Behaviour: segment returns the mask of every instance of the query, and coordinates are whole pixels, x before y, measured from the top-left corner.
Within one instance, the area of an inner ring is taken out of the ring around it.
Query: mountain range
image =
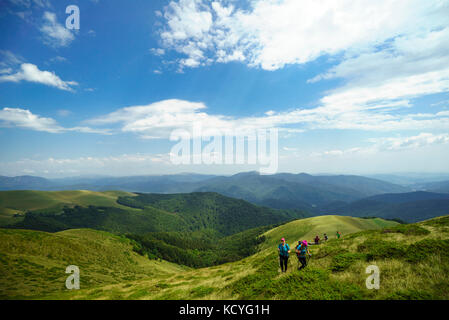
[[[334,214],[357,216],[376,216],[410,222],[414,222],[449,213],[447,194],[449,194],[449,181],[425,182],[416,182],[405,186],[374,178],[354,175],[320,175],[281,173],[273,175],[261,175],[256,172],[244,172],[230,176],[188,174],[116,177],[77,177],[52,179],[30,176],[8,177],[0,177],[0,190],[85,190],[96,191],[117,190],[129,192],[166,194],[174,194],[198,192],[213,192],[227,197],[244,200],[259,206],[285,210],[296,210],[307,212],[311,215]],[[423,181],[420,176],[417,181]]]
[[[436,193],[420,191],[405,193],[382,194],[369,197],[349,203],[339,202],[335,202],[322,207],[321,210],[325,212],[333,212],[342,215],[361,217],[379,217],[389,219],[398,219],[405,222],[416,222],[447,214],[449,213],[449,193]]]

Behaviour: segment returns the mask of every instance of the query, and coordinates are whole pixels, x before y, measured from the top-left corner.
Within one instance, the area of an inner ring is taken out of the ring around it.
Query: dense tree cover
[[[9,227],[54,232],[78,228],[89,228],[117,233],[125,233],[142,234],[150,232],[193,232],[203,230],[211,230],[219,236],[225,236],[237,233],[255,227],[285,222],[301,216],[301,212],[275,210],[254,205],[244,201],[225,197],[214,193],[196,193],[192,194],[161,195],[153,194],[141,194],[136,197],[120,197],[119,202],[131,208],[125,208],[102,206],[77,206],[71,207],[65,206],[58,211],[50,212],[43,210],[30,211],[26,212],[23,220]]]
[[[261,234],[275,226],[264,226],[247,230],[227,237],[223,237],[214,230],[205,230],[193,232],[160,232],[148,233],[143,235],[129,234],[126,236],[136,242],[135,251],[152,259],[161,259],[180,264],[192,267],[205,267],[239,260],[257,252],[258,245],[265,241],[265,237]]]
[[[205,193],[196,192],[185,194],[139,194],[133,197],[119,197],[118,203],[135,208],[142,208],[153,207],[178,216],[183,219],[192,231],[207,229],[212,229],[217,231],[223,235],[229,235],[259,226],[285,222],[291,220],[308,216],[306,212],[295,210],[278,210],[257,206],[243,200],[226,197],[216,193],[207,192]]]
[[[65,206],[60,214],[27,211],[24,218],[24,220],[9,227],[16,228],[36,230],[51,232],[56,232],[68,229],[89,228],[108,231],[118,233],[126,233],[130,232],[137,233],[144,233],[165,230],[169,231],[178,230],[188,230],[188,228],[183,220],[178,217],[165,214],[153,209],[140,212],[123,210],[119,208],[90,206],[86,207],[76,206],[72,208]]]

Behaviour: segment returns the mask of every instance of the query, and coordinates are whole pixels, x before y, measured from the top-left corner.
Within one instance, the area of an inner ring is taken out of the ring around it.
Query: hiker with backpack
[[[326,233],[324,233],[324,240],[327,241],[328,241],[328,237]]]
[[[296,252],[298,260],[301,264],[300,268],[299,266],[298,269],[299,271],[307,266],[307,254],[310,258],[311,254],[308,248],[308,244],[306,240],[303,241],[298,241],[298,245],[296,247]]]
[[[281,269],[281,272],[286,272],[287,270],[288,261],[289,257],[290,249],[289,245],[285,242],[285,238],[283,238],[282,237],[281,242],[278,247],[279,256]]]
[[[320,239],[318,235],[317,234],[314,240],[316,245],[318,245],[320,241]]]

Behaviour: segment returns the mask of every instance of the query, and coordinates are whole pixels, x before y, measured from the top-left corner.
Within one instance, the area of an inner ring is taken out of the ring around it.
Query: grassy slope
[[[289,259],[290,269],[286,274],[280,274],[276,251],[273,247],[266,248],[254,255],[240,261],[219,266],[188,271],[165,278],[139,281],[111,286],[100,298],[106,298],[112,295],[125,299],[297,299],[449,299],[449,281],[447,277],[449,270],[448,252],[449,218],[437,219],[405,227],[377,219],[373,221],[341,217],[327,216],[292,222],[267,233],[268,243],[277,243],[279,236],[284,233],[291,232],[290,237],[297,239],[308,238],[319,231],[330,233],[337,227],[343,232],[343,238],[339,240],[333,239],[327,243],[311,249],[314,256],[307,268],[300,272],[296,270],[296,257]],[[381,290],[367,290],[365,284],[366,277],[365,268],[372,264],[379,266],[381,274]],[[87,290],[63,294],[63,298],[80,299],[88,297],[93,290]],[[360,231],[349,235],[349,230],[355,231],[376,226],[377,230]],[[391,231],[399,227],[402,232],[384,232],[379,227],[385,227]],[[426,244],[421,250],[422,244],[415,245],[424,239]],[[375,246],[370,248],[368,244],[373,242]]]
[[[80,206],[84,207],[93,206],[100,207],[100,206],[116,208],[124,210],[132,215],[126,215],[118,219],[110,218],[115,221],[105,222],[105,225],[100,228],[112,232],[130,232],[130,228],[137,222],[139,227],[144,230],[138,232],[143,232],[165,230],[178,230],[183,223],[182,219],[171,213],[156,208],[148,207],[143,210],[129,207],[117,203],[118,197],[132,197],[136,195],[128,192],[116,191],[109,191],[99,192],[82,190],[70,191],[6,191],[0,192],[0,227],[17,224],[23,221],[25,212],[36,210],[40,213],[60,213],[65,206],[69,207]]]
[[[75,205],[86,206],[90,205],[101,206],[109,206],[129,209],[128,207],[122,206],[116,203],[118,196],[132,196],[132,193],[117,191],[98,192],[81,190],[75,191],[57,191],[53,192],[43,191],[21,191],[8,191],[0,192],[0,225],[18,222],[21,218],[14,218],[13,215],[23,213],[29,210],[44,210],[50,212],[58,211],[64,206],[71,206]]]
[[[81,191],[63,191],[53,192],[31,191],[9,191],[0,193],[0,227],[10,226],[22,229],[28,229],[53,232],[68,229],[89,228],[117,233],[140,233],[160,231],[194,231],[202,229],[213,229],[227,235],[243,231],[250,228],[278,223],[302,217],[304,213],[283,210],[282,211],[259,207],[241,200],[230,198],[214,193],[199,193],[166,195],[160,194],[137,194],[115,191],[103,192]],[[124,199],[128,202],[120,201]]]
[[[40,296],[65,291],[65,280],[68,276],[65,272],[65,268],[69,265],[77,265],[80,269],[80,286],[89,288],[120,283],[133,280],[150,279],[156,275],[161,280],[168,275],[180,273],[187,268],[163,261],[151,261],[139,255],[132,250],[133,246],[129,239],[113,235],[109,233],[87,229],[68,230],[56,233],[48,233],[36,231],[0,229],[0,298],[23,298],[29,296]],[[91,292],[92,298],[96,295]]]
[[[388,221],[381,219],[365,219],[342,216],[330,215],[328,216],[321,216],[294,221],[280,226],[265,233],[267,240],[263,245],[263,248],[271,247],[276,245],[283,236],[292,248],[296,244],[298,240],[306,240],[311,243],[317,234],[322,240],[324,232],[328,234],[329,239],[335,238],[337,231],[340,231],[343,235],[360,231],[361,230],[374,229],[396,225],[396,222]]]
[[[36,291],[27,293],[39,298],[85,299],[238,299],[381,299],[390,298],[399,299],[440,298],[449,299],[449,285],[447,277],[449,266],[446,247],[449,236],[449,217],[443,218],[443,224],[435,223],[436,219],[416,224],[397,227],[396,223],[379,219],[372,220],[333,216],[322,216],[291,222],[266,232],[267,242],[263,244],[259,253],[239,261],[202,269],[178,269],[175,265],[159,262],[154,270],[149,266],[153,263],[130,252],[144,270],[146,265],[154,273],[152,278],[143,271],[128,270],[130,264],[113,269],[113,263],[94,263],[100,250],[84,255],[84,261],[78,261],[87,278],[78,291],[70,291],[63,289],[65,274],[47,284],[47,280],[36,278],[34,274],[18,273],[14,282],[27,284],[26,291],[34,282]],[[344,234],[341,240],[331,239],[328,243],[311,247],[313,256],[308,267],[300,272],[296,270],[296,259],[293,255],[289,261],[290,269],[286,274],[280,274],[275,246],[282,235],[292,242],[298,239],[312,239],[316,234],[327,233],[331,236],[337,229]],[[372,264],[378,265],[381,272],[381,290],[367,290],[365,286],[365,268]],[[413,261],[414,254],[409,245],[427,239],[432,245],[425,250],[425,256]],[[54,234],[58,236],[70,234],[80,242],[85,236],[78,236],[79,229]],[[126,275],[114,278],[114,271],[104,276],[104,270],[120,270]],[[401,227],[402,232],[381,232],[381,227],[386,227],[391,231]],[[64,262],[58,262],[61,269],[74,259],[65,258]],[[26,262],[22,262],[23,272],[32,268]],[[121,241],[108,234],[108,241]],[[123,260],[124,256],[116,256],[116,264]],[[386,250],[377,251],[377,243]],[[22,255],[25,261],[37,261]],[[11,258],[2,257],[2,261],[10,262]],[[111,256],[106,261],[114,256],[113,252],[101,256]],[[80,251],[87,244],[79,244]],[[373,239],[376,246],[369,247]],[[13,230],[18,233],[30,231]],[[131,245],[127,244],[127,250],[131,250]],[[53,234],[38,233],[48,236]],[[381,257],[384,252],[388,257]],[[16,289],[16,296],[21,292]],[[132,280],[130,276],[139,277]]]

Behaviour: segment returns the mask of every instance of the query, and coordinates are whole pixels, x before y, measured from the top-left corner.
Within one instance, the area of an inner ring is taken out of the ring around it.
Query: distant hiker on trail
[[[340,239],[341,235],[342,234],[338,231],[337,230],[336,235],[337,239]]]
[[[314,240],[316,245],[318,245],[320,241],[320,239],[318,235],[317,235]]]
[[[324,240],[327,241],[328,241],[328,237],[326,233],[324,235]]]
[[[289,245],[285,242],[285,238],[283,238],[282,237],[281,242],[278,247],[279,256],[280,260],[281,271],[284,272],[288,271],[287,270],[288,261],[289,257],[290,249]]]
[[[296,247],[296,252],[298,260],[301,264],[300,268],[299,266],[298,269],[299,271],[307,266],[307,254],[310,258],[311,255],[309,251],[307,241],[305,240],[303,241],[298,241],[298,245]]]

